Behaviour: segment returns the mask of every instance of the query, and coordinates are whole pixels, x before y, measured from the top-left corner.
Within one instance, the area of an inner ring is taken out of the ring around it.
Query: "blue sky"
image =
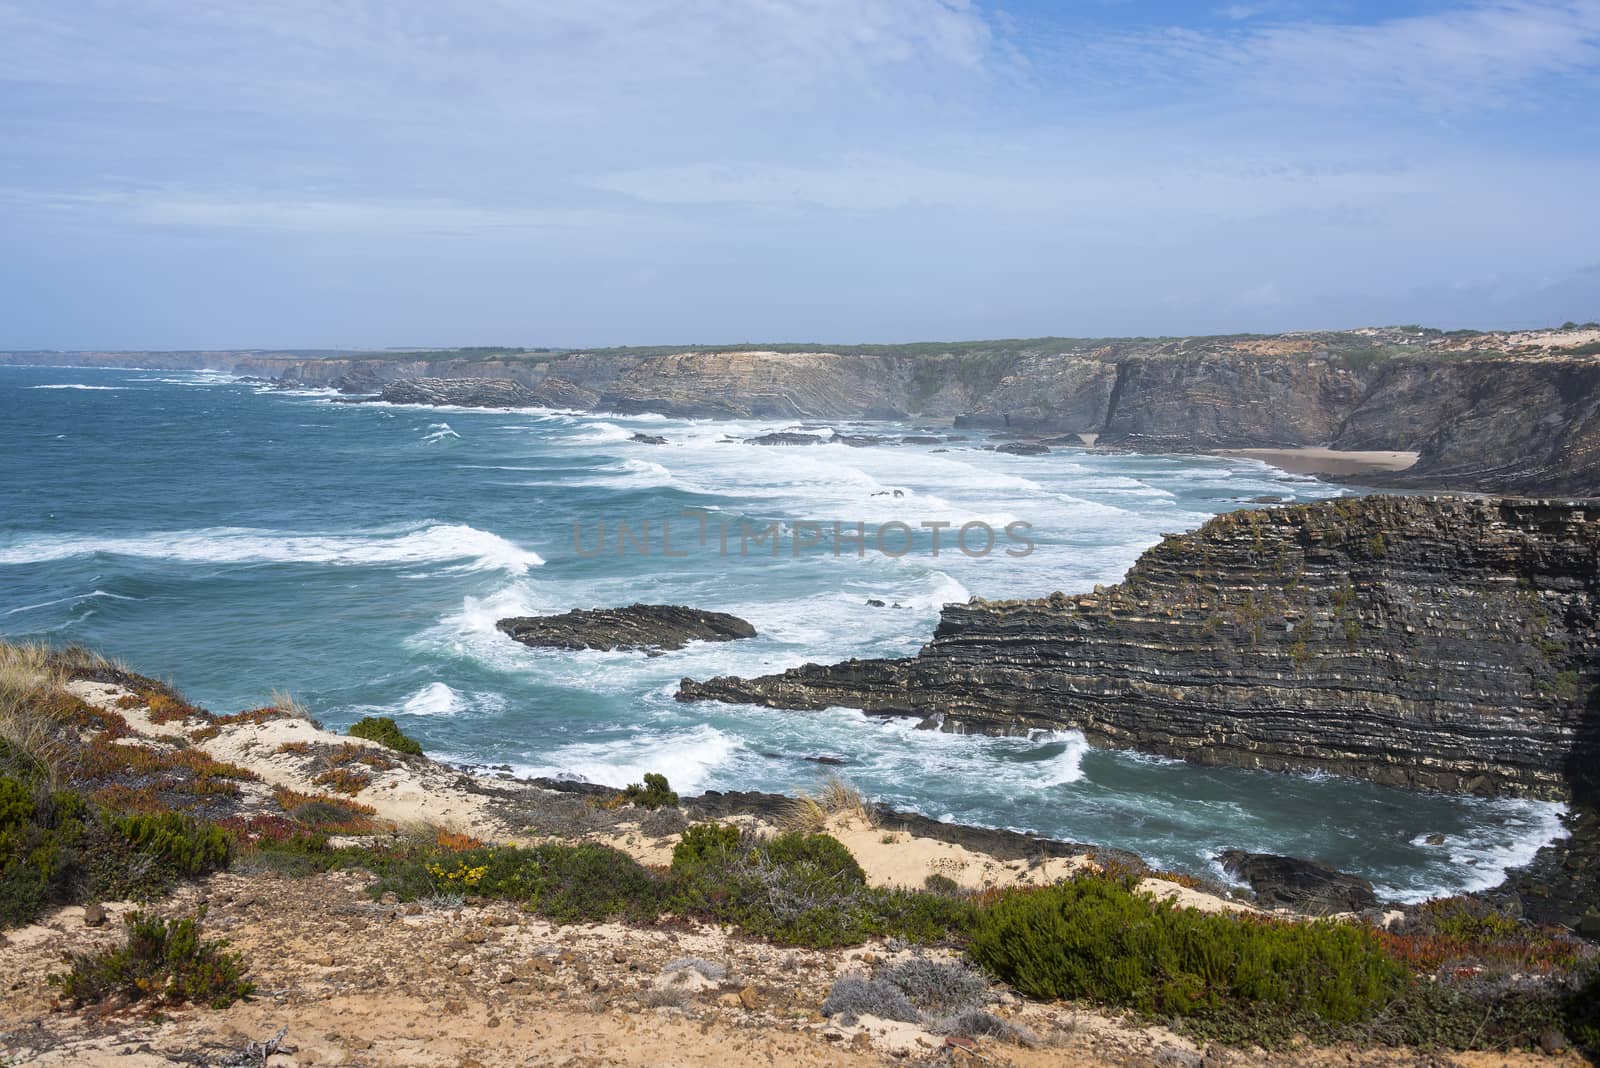
[[[0,0],[0,349],[854,341],[1278,330],[1408,322],[1493,328],[1600,319],[1600,1],[1376,4],[1244,0],[1214,5],[1098,0],[485,0],[445,5],[432,0]]]

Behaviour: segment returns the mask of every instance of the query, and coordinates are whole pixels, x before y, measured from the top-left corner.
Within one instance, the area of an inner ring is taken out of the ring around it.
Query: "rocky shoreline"
[[[845,706],[875,714],[911,716],[943,729],[1013,732],[1037,728],[1081,730],[1093,744],[1139,750],[1205,764],[1349,775],[1396,787],[1563,800],[1583,810],[1595,807],[1600,771],[1600,645],[1600,526],[1591,506],[1577,502],[1405,497],[1369,497],[1223,514],[1191,534],[1170,536],[1139,559],[1123,583],[1074,596],[947,605],[931,641],[913,658],[805,665],[773,676],[681,681],[679,700],[716,700],[798,710]],[[1574,837],[1555,847],[1541,893],[1526,894],[1529,909],[1576,927],[1600,892],[1589,820],[1577,818]]]
[[[680,700],[714,699],[800,710],[839,706],[937,720],[946,728],[1001,732],[1069,728],[1083,730],[1093,741],[1208,764],[1350,775],[1408,788],[1565,799],[1588,777],[1597,728],[1588,697],[1600,678],[1595,642],[1600,630],[1600,526],[1585,503],[1373,496],[1222,514],[1189,535],[1171,535],[1140,558],[1122,583],[1079,595],[947,605],[930,643],[915,658],[805,665],[774,676],[682,681]]]
[[[624,414],[655,413],[684,418],[874,420],[915,419],[1070,443],[1086,436],[1100,445],[1151,452],[1320,448],[1342,453],[1417,453],[1416,464],[1363,477],[1370,485],[1533,495],[1600,496],[1600,329],[1590,326],[1540,331],[1488,332],[1385,328],[1272,335],[1142,339],[1064,339],[838,348],[508,351],[482,357],[442,352],[301,356],[260,352],[168,353],[0,353],[0,364],[208,368],[261,377],[286,388],[331,388],[391,403],[501,407],[532,406]]]

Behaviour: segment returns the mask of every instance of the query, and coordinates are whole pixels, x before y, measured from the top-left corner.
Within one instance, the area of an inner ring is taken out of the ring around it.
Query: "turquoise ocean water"
[[[340,404],[328,393],[275,391],[218,374],[0,367],[0,635],[90,645],[174,684],[217,713],[259,706],[274,689],[290,690],[332,726],[374,713],[392,715],[436,756],[619,785],[660,770],[680,792],[733,788],[796,791],[840,773],[874,798],[928,815],[1128,848],[1161,865],[1205,872],[1226,847],[1297,854],[1363,874],[1402,898],[1489,886],[1560,830],[1556,805],[1409,794],[1347,780],[1208,769],[1087,747],[1074,731],[1007,739],[939,733],[842,710],[802,713],[673,701],[679,677],[771,672],[810,661],[913,654],[930,636],[941,604],[970,597],[1033,596],[1115,582],[1145,547],[1265,493],[1301,501],[1352,492],[1242,460],[1107,454],[1061,449],[1037,458],[987,452],[983,438],[918,445],[755,447],[741,441],[790,424]],[[733,612],[756,624],[760,638],[663,654],[531,651],[496,632],[499,617],[638,602],[677,603]],[[934,557],[926,531],[903,557],[791,551],[798,524],[1031,523],[1033,554],[969,557],[948,547]],[[738,522],[783,525],[782,553],[738,555]],[[615,553],[616,522],[651,526],[650,555]],[[953,435],[948,429],[881,424],[831,427],[842,433]],[[575,550],[574,524],[589,551],[603,522],[610,552],[589,556]],[[661,521],[671,521],[673,558],[660,555]],[[717,525],[735,530],[727,556],[718,551]],[[660,447],[629,442],[635,431],[667,437]],[[689,510],[710,516],[705,546]],[[805,758],[843,758],[838,768]]]

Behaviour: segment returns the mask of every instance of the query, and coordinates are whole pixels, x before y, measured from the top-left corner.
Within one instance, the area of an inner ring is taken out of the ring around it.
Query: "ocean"
[[[1561,831],[1557,804],[1413,794],[1348,779],[1214,769],[1091,747],[1074,731],[996,738],[940,732],[844,710],[805,713],[673,700],[679,678],[768,673],[807,662],[913,654],[931,636],[941,604],[968,598],[1037,596],[1116,582],[1145,547],[1263,495],[1303,501],[1356,492],[1240,459],[1120,454],[1059,447],[1043,457],[997,454],[984,434],[911,424],[843,425],[343,404],[325,391],[278,391],[216,373],[0,367],[0,636],[87,645],[170,682],[215,713],[261,706],[274,690],[290,691],[331,727],[371,714],[391,715],[438,758],[621,786],[660,771],[683,794],[711,789],[810,790],[836,774],[885,804],[939,818],[1131,849],[1160,867],[1220,875],[1213,857],[1230,847],[1313,858],[1370,878],[1384,894],[1406,900],[1491,886]],[[754,623],[759,637],[656,655],[530,650],[495,631],[496,619],[638,601],[730,611]],[[744,438],[789,430],[942,439],[921,444],[752,446]],[[868,532],[865,552],[805,544],[837,523]],[[663,446],[630,441],[635,432],[667,438]],[[777,523],[777,539],[743,541]]]

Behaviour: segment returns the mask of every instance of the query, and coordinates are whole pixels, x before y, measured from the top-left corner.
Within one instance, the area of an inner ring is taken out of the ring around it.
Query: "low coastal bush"
[[[50,791],[41,779],[0,778],[0,927],[13,927],[30,922],[48,905],[70,899],[88,809],[80,797],[74,793]]]
[[[1573,992],[1565,981],[1545,976],[1488,973],[1472,973],[1420,977],[1370,1019],[1345,1034],[1358,1041],[1425,1048],[1506,1050],[1537,1045],[1548,1032],[1568,1030]]]
[[[880,1019],[916,1023],[922,1016],[903,991],[888,981],[857,976],[843,976],[835,982],[820,1009],[823,1016],[837,1017],[846,1025],[853,1025],[860,1015],[870,1015]]]
[[[0,928],[29,923],[47,907],[89,900],[151,898],[166,892],[181,879],[224,868],[229,858],[229,842],[224,830],[176,813],[119,815],[93,806],[74,791],[51,791],[43,780],[0,777]]]
[[[674,855],[672,910],[680,914],[714,919],[775,942],[819,948],[856,944],[876,936],[892,936],[923,943],[945,941],[970,926],[975,909],[967,902],[938,895],[867,887],[864,873],[849,850],[831,836],[792,832],[769,839],[742,835],[733,827],[702,825],[689,828]]]
[[[246,976],[241,956],[225,950],[226,940],[204,940],[201,936],[204,906],[194,917],[169,920],[148,912],[136,912],[125,919],[127,933],[124,945],[93,954],[68,955],[69,971],[49,977],[49,982],[60,989],[63,998],[75,1006],[98,1003],[116,996],[133,1001],[149,998],[172,1004],[188,1002],[221,1009],[250,994],[255,986]]]
[[[576,845],[545,844],[529,848],[489,847],[457,852],[430,851],[385,867],[374,892],[394,891],[402,900],[418,900],[442,894],[468,894],[519,901],[528,909],[561,923],[592,922],[618,918],[651,923],[662,913],[668,891],[667,882],[620,851],[605,846],[585,843]]]
[[[631,784],[623,791],[622,798],[625,802],[652,810],[677,805],[679,799],[677,794],[671,790],[666,776],[654,773],[648,773],[643,776],[643,784]]]
[[[423,747],[416,741],[405,734],[391,717],[380,716],[367,716],[358,721],[350,727],[348,732],[350,736],[377,742],[392,750],[408,755],[419,756],[424,754]]]
[[[983,1004],[987,1000],[990,983],[987,977],[961,960],[944,961],[921,956],[913,956],[879,969],[877,977],[900,989],[918,1010],[934,1017],[946,1017]]]
[[[1360,926],[1323,922],[1287,922],[1182,909],[1138,891],[1134,878],[1086,874],[1060,884],[1007,895],[978,915],[970,951],[977,961],[1031,997],[1076,999],[1163,1016],[1185,1018],[1195,1032],[1224,1034],[1239,1026],[1315,1031],[1368,1018],[1407,988],[1409,971],[1385,951],[1373,932]]]
[[[873,976],[847,975],[836,981],[821,1008],[822,1015],[837,1017],[847,1025],[864,1015],[919,1024],[934,1033],[993,1037],[1025,1045],[1037,1044],[1034,1034],[989,1012],[983,1007],[992,1000],[989,979],[962,960],[940,960],[918,955],[879,968]]]

